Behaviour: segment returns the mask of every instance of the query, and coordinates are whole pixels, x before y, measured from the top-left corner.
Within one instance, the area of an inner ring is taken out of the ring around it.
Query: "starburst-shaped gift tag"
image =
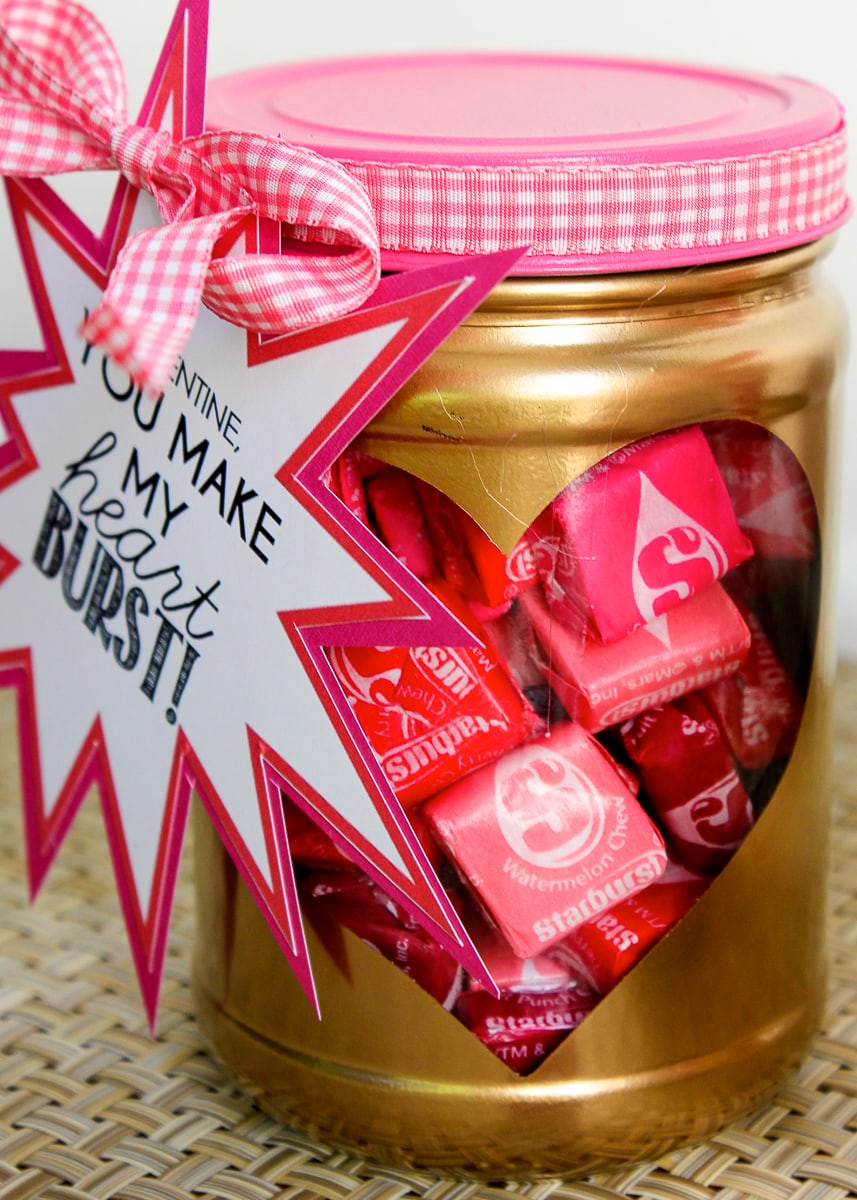
[[[94,236],[42,180],[9,182],[12,210],[44,337],[43,348],[5,353],[0,411],[10,434],[0,457],[0,682],[16,689],[30,889],[37,892],[81,802],[94,785],[100,795],[109,847],[145,1003],[153,1022],[189,799],[197,792],[310,997],[314,992],[288,850],[282,798],[287,795],[468,967],[485,977],[477,956],[353,717],[323,649],[338,646],[472,642],[472,635],[359,523],[324,483],[333,460],[411,373],[508,270],[518,254],[497,255],[387,278],[357,311],[299,333],[263,337],[202,311],[162,393],[154,395],[80,331],[99,303],[118,254],[136,230],[159,223],[151,198],[121,178],[104,232]],[[206,5],[182,0],[138,124],[184,138],[201,129]],[[232,235],[233,249],[252,252],[281,237],[274,221],[251,213]]]

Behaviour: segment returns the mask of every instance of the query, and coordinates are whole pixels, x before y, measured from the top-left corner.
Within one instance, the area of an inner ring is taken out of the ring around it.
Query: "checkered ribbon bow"
[[[161,391],[193,327],[200,298],[215,314],[258,333],[275,334],[329,320],[360,305],[378,282],[380,263],[376,225],[366,193],[339,165],[309,151],[250,133],[210,133],[175,142],[166,134],[127,123],[124,74],[114,45],[93,15],[68,0],[4,0],[0,4],[0,173],[29,178],[79,169],[113,168],[153,195],[166,225],[135,234],[120,251],[101,305],[90,313],[81,330],[86,339],[114,356],[147,391]],[[251,213],[280,221],[287,236],[328,247],[318,253],[217,255],[217,243]]]

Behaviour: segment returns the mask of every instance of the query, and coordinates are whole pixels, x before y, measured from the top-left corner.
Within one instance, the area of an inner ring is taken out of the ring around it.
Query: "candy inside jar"
[[[444,886],[485,972],[467,970],[406,910],[291,806],[286,817],[306,914],[322,931],[343,925],[402,969],[519,1075],[533,1071],[697,902],[749,836],[786,766],[801,720],[813,647],[818,563],[816,514],[811,491],[797,460],[775,434],[746,422],[722,421],[681,428],[625,445],[567,484],[507,555],[444,493],[399,469],[350,448],[335,462],[329,488],[446,607],[463,629],[461,644],[440,646],[339,646],[328,649],[329,663],[388,782]]]

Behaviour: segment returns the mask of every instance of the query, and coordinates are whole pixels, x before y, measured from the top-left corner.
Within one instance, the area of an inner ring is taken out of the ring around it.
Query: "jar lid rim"
[[[829,92],[801,79],[638,60],[554,55],[463,53],[333,59],[251,70],[213,80],[208,93],[208,123],[214,128],[249,128],[307,147],[339,161],[368,188],[388,266],[411,265],[411,261],[529,246],[524,272],[629,270],[740,258],[813,240],[842,224],[849,210],[845,187],[845,134],[842,108]]]

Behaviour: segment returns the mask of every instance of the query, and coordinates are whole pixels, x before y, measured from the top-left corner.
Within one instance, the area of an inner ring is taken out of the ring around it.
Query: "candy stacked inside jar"
[[[293,808],[287,814],[291,846],[309,916],[320,926],[333,917],[405,971],[520,1075],[535,1068],[691,908],[741,845],[777,784],[800,725],[814,632],[811,610],[818,556],[816,512],[809,486],[792,452],[769,431],[746,422],[724,421],[678,428],[624,445],[572,481],[531,525],[509,556],[502,553],[471,517],[433,486],[352,448],[338,460],[329,480],[330,489],[443,604],[462,626],[461,644],[439,646],[335,647],[327,655],[362,730],[486,967],[483,977],[463,970],[455,958]]]

